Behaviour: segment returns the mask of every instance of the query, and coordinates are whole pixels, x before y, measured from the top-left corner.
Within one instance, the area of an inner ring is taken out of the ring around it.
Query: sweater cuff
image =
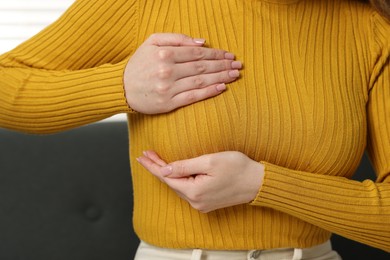
[[[288,169],[265,162],[260,162],[265,166],[263,183],[256,197],[250,204],[254,206],[262,206],[272,208],[296,216],[303,216],[316,218],[320,217],[329,221],[334,221],[341,216],[341,211],[345,211],[345,218],[355,218],[356,207],[360,205],[365,205],[372,202],[368,201],[363,195],[367,193],[366,189],[368,184],[364,185],[357,181],[352,181],[346,178],[339,177]],[[340,211],[337,216],[331,212]]]
[[[123,79],[124,79],[124,73],[127,62],[127,60],[124,61],[116,64],[109,65],[112,72],[108,75],[104,73],[98,76],[97,79],[103,81],[112,80],[111,84],[108,84],[115,87],[113,88],[107,88],[104,84],[101,89],[102,93],[101,94],[102,100],[107,95],[109,95],[116,98],[111,99],[112,101],[112,107],[117,109],[116,113],[138,113],[129,106],[126,98]],[[108,102],[107,98],[105,101]]]
[[[297,201],[301,201],[302,198],[307,198],[308,195],[305,190],[301,188],[306,181],[308,176],[299,176],[303,174],[301,172],[274,165],[270,163],[261,161],[260,163],[264,165],[264,177],[262,185],[257,195],[250,205],[257,206],[264,206],[273,208],[277,205],[280,207],[295,207]],[[305,175],[314,175],[310,177],[321,176],[316,174],[308,173]]]
[[[128,113],[139,113],[139,112],[135,110],[128,104],[126,96],[124,79],[125,77],[124,75],[126,67],[130,58],[129,56],[128,58],[121,62],[116,65],[117,66],[119,67],[120,75],[118,75],[118,78],[121,78],[121,82],[122,86],[121,91],[123,100],[121,101],[124,101],[125,109],[126,111],[123,112]]]

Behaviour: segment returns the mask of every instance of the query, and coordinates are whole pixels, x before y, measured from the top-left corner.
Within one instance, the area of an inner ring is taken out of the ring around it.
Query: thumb
[[[162,46],[200,46],[204,45],[205,41],[205,39],[199,38],[193,38],[183,34],[171,33],[155,33],[150,36],[147,41],[151,44],[153,45]]]
[[[190,159],[178,161],[169,164],[165,166],[161,167],[161,173],[163,177],[176,178],[185,178],[191,176],[191,175],[204,174],[205,174],[206,169],[201,165],[204,165],[203,161],[205,156],[200,156],[202,157],[198,157]]]

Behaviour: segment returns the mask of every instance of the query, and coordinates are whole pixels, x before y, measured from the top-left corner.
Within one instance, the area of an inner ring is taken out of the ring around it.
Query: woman
[[[53,132],[91,122],[115,113],[129,112],[130,148],[135,202],[134,227],[142,242],[136,258],[143,259],[239,259],[340,259],[329,245],[330,234],[335,233],[390,252],[390,186],[389,181],[390,165],[389,90],[390,24],[366,3],[352,0],[291,0],[199,1],[168,0],[148,2],[149,1],[103,1],[77,1],[59,20],[37,36],[1,58],[1,104],[8,103],[0,117],[0,125],[29,132]],[[370,181],[360,182],[349,180],[360,161],[366,145],[378,177],[376,183]],[[201,47],[203,40],[174,35],[158,34],[148,38],[153,32],[177,32],[205,37],[211,46],[232,51],[246,64],[240,78],[236,80],[241,64],[233,61],[233,54]],[[124,69],[124,92],[122,88],[122,77]]]

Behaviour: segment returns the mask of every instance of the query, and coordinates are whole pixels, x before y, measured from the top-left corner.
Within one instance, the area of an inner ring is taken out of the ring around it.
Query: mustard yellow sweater
[[[141,239],[158,246],[173,248],[241,249],[289,247],[308,247],[326,241],[333,232],[390,252],[390,25],[367,5],[359,1],[339,0],[142,0],[79,0],[57,21],[36,36],[0,57],[0,126],[30,133],[49,133],[61,131],[99,120],[117,113],[129,113],[130,150],[134,192],[134,228]],[[133,112],[126,103],[122,82],[124,66],[135,49],[153,32],[178,32],[207,39],[209,46],[229,50],[245,63],[242,77],[228,86],[228,90],[219,96],[166,114],[149,116]],[[264,183],[254,202],[203,214],[193,209],[166,186],[136,163],[134,159],[146,149],[154,149],[167,161],[189,158],[209,153],[231,150],[240,151],[266,165]],[[377,182],[348,180],[353,175],[366,148],[377,174]]]

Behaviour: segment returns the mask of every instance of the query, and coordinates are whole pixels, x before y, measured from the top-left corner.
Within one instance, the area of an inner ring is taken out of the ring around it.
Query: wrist
[[[265,167],[263,164],[255,161],[254,160],[251,166],[250,165],[250,170],[249,187],[249,193],[248,197],[249,199],[249,203],[256,199],[257,196],[261,189],[263,183]]]

